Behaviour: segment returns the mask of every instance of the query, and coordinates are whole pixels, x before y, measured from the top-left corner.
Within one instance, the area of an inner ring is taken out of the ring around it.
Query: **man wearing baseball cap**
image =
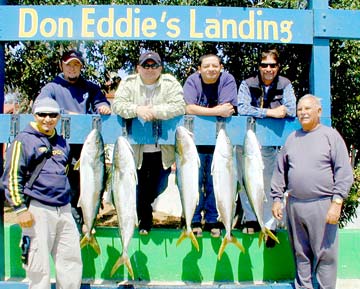
[[[51,255],[55,264],[56,280],[58,288],[75,289],[80,288],[82,277],[82,263],[78,232],[72,215],[70,201],[70,186],[67,176],[67,172],[70,161],[70,149],[65,139],[57,133],[55,128],[60,118],[60,107],[54,99],[48,98],[42,98],[34,102],[33,111],[35,121],[30,123],[26,128],[17,135],[7,152],[4,174],[2,179],[5,189],[5,195],[16,214],[16,220],[22,230],[22,261],[29,283],[29,288],[50,288],[51,273],[49,255]]]
[[[46,97],[54,98],[58,103],[63,113],[72,114],[91,114],[95,113],[102,114],[111,114],[110,104],[98,85],[84,78],[81,74],[81,70],[85,64],[81,52],[74,50],[70,50],[63,53],[60,60],[59,65],[62,72],[51,82],[45,85],[37,98],[40,99]]]
[[[121,81],[116,93],[112,106],[113,112],[126,119],[134,118],[138,118],[144,121],[166,120],[179,115],[183,115],[185,111],[185,103],[183,97],[183,89],[179,82],[170,74],[162,74],[162,63],[159,54],[153,51],[147,51],[140,55],[136,68],[137,73],[129,76],[125,79]],[[174,146],[170,145],[140,144],[133,145],[135,159],[137,167],[138,184],[137,193],[137,209],[139,225],[139,233],[146,236],[151,230],[153,221],[151,204],[155,199],[163,190],[163,184],[167,184],[167,178],[171,171],[171,166],[175,161],[175,155]]]
[[[63,53],[60,59],[59,65],[62,72],[52,81],[44,86],[36,99],[40,99],[49,97],[57,101],[62,112],[66,114],[102,114],[106,115],[111,113],[110,104],[101,90],[100,86],[86,79],[80,74],[85,62],[80,51],[72,49]],[[69,177],[73,194],[72,202],[74,217],[77,222],[80,232],[82,225],[82,214],[81,209],[77,207],[80,189],[79,172],[72,169],[72,166],[69,172]],[[79,159],[82,147],[82,144],[70,144],[74,164]]]

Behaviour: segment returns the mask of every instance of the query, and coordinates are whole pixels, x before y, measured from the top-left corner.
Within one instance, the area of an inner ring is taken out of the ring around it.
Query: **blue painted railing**
[[[275,21],[278,25],[284,18],[283,24],[294,24],[293,38],[284,36],[285,42],[280,39],[262,37],[246,39],[240,37],[232,39],[212,38],[205,34],[197,34],[200,30],[193,31],[187,34],[181,34],[176,38],[173,34],[175,30],[167,31],[163,31],[159,34],[149,33],[141,39],[160,40],[175,37],[173,40],[234,41],[251,42],[268,42],[299,43],[312,45],[311,71],[309,76],[310,82],[310,92],[322,98],[323,112],[322,122],[329,125],[331,121],[330,70],[330,56],[329,39],[360,39],[360,11],[348,10],[334,10],[328,9],[328,0],[309,0],[307,10],[237,8],[225,9],[218,7],[190,7],[182,6],[181,8],[192,16],[183,23],[192,23],[196,29],[201,29],[201,24],[206,22],[204,17],[208,15],[214,19],[230,16],[235,18],[241,15],[249,15],[261,16],[270,21]],[[95,126],[101,127],[102,134],[106,143],[113,143],[117,136],[126,134],[132,143],[174,143],[174,134],[176,126],[183,125],[190,127],[194,132],[196,144],[214,144],[217,130],[224,120],[208,117],[179,117],[172,120],[153,123],[143,123],[137,120],[126,122],[117,116],[64,115],[57,130],[67,136],[70,143],[82,143],[88,132]],[[36,35],[24,38],[10,34],[19,32],[20,21],[18,17],[8,17],[12,13],[16,12],[20,6],[6,7],[6,0],[0,0],[0,113],[2,113],[4,78],[5,74],[4,63],[4,41],[15,40],[45,40]],[[280,120],[272,119],[260,119],[255,122],[256,133],[262,145],[282,145],[286,137],[290,132],[299,127],[297,120],[291,119]],[[114,5],[104,6],[79,6],[70,10],[63,6],[24,6],[36,14],[38,8],[46,17],[60,13],[65,10],[69,17],[78,11],[83,10],[88,11],[91,18],[92,9],[96,8],[96,12],[104,19],[110,15],[105,13],[115,7],[115,10],[126,10],[129,6]],[[16,134],[20,130],[31,120],[31,115],[0,115],[0,144],[10,142]],[[178,12],[181,7],[161,6],[131,7],[137,16],[151,17],[157,15],[161,16],[161,20],[168,20],[167,16],[176,11],[174,19],[181,18],[182,14]],[[249,121],[247,117],[240,116],[226,119],[225,124],[233,144],[242,144],[245,132]],[[0,197],[0,280],[4,279],[3,201]],[[69,39],[64,36],[49,37],[49,30],[41,36],[49,40],[62,40]],[[105,36],[86,34],[85,39],[94,40]],[[116,40],[120,38],[116,36],[103,39]],[[72,40],[83,39],[83,36],[75,36]],[[132,40],[140,39],[137,35],[133,35]],[[8,288],[4,286],[0,282],[0,288]],[[22,27],[28,32],[29,27]],[[2,169],[2,157],[0,163]],[[79,19],[82,17],[73,17]]]

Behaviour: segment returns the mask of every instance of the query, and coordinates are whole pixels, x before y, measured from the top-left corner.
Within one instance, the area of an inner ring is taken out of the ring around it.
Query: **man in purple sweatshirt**
[[[234,77],[229,73],[223,71],[223,66],[219,57],[213,54],[200,56],[198,67],[198,71],[189,76],[184,85],[184,97],[186,104],[186,113],[196,115],[229,117],[237,112],[237,86]],[[204,213],[205,225],[204,229],[210,231],[212,237],[220,237],[220,227],[218,221],[218,215],[216,206],[211,173],[211,166],[214,149],[214,146],[201,145],[197,147],[201,164],[199,171],[199,191],[200,193],[199,202],[193,217],[192,224],[194,234],[198,237],[202,237],[202,212]]]
[[[340,216],[343,199],[347,197],[353,181],[353,174],[347,149],[343,139],[335,129],[320,124],[320,118],[322,109],[319,99],[309,94],[302,97],[299,101],[297,109],[297,115],[302,128],[289,135],[284,146],[279,154],[272,178],[271,187],[271,196],[273,200],[272,213],[276,219],[281,220],[283,216],[281,201],[284,197],[284,193],[288,192],[288,198],[286,210],[288,225],[288,231],[294,253],[296,268],[295,289],[304,288],[310,289],[319,288],[335,289],[336,285],[338,250],[338,221]]]

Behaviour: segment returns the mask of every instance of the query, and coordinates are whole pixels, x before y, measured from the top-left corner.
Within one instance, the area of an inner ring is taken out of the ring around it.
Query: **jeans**
[[[199,169],[199,202],[196,208],[192,221],[192,223],[199,223],[202,219],[201,212],[204,211],[204,216],[205,222],[209,224],[213,223],[217,223],[218,215],[216,205],[211,172],[211,165],[213,157],[213,154],[207,153],[199,153],[199,156],[201,165]]]
[[[271,180],[274,167],[276,162],[278,151],[277,147],[269,146],[265,146],[261,148],[261,153],[264,165],[263,175],[264,187],[266,199],[264,202],[263,213],[263,220],[266,227],[272,230],[276,230],[277,223],[276,219],[272,215],[272,199],[270,198],[271,184]],[[252,209],[245,191],[243,187],[240,193],[241,204],[244,212],[244,216],[245,222],[252,221],[258,221]],[[242,184],[242,162],[241,164],[242,156],[242,152],[243,148],[238,146],[237,148],[237,152],[238,164],[238,170],[239,180]],[[286,216],[282,217],[286,219]]]

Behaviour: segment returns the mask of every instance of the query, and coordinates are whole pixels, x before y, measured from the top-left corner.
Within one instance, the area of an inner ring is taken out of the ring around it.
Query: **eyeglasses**
[[[153,69],[156,69],[160,67],[162,65],[160,65],[156,63],[150,64],[146,63],[141,66],[145,69],[151,69],[149,68]]]
[[[48,116],[53,119],[53,118],[57,118],[59,114],[57,113],[37,113],[36,115],[40,117],[41,118],[46,118]]]
[[[278,64],[276,63],[260,63],[260,67],[263,68],[268,68],[266,67],[270,66],[270,68],[274,68],[278,66]]]

